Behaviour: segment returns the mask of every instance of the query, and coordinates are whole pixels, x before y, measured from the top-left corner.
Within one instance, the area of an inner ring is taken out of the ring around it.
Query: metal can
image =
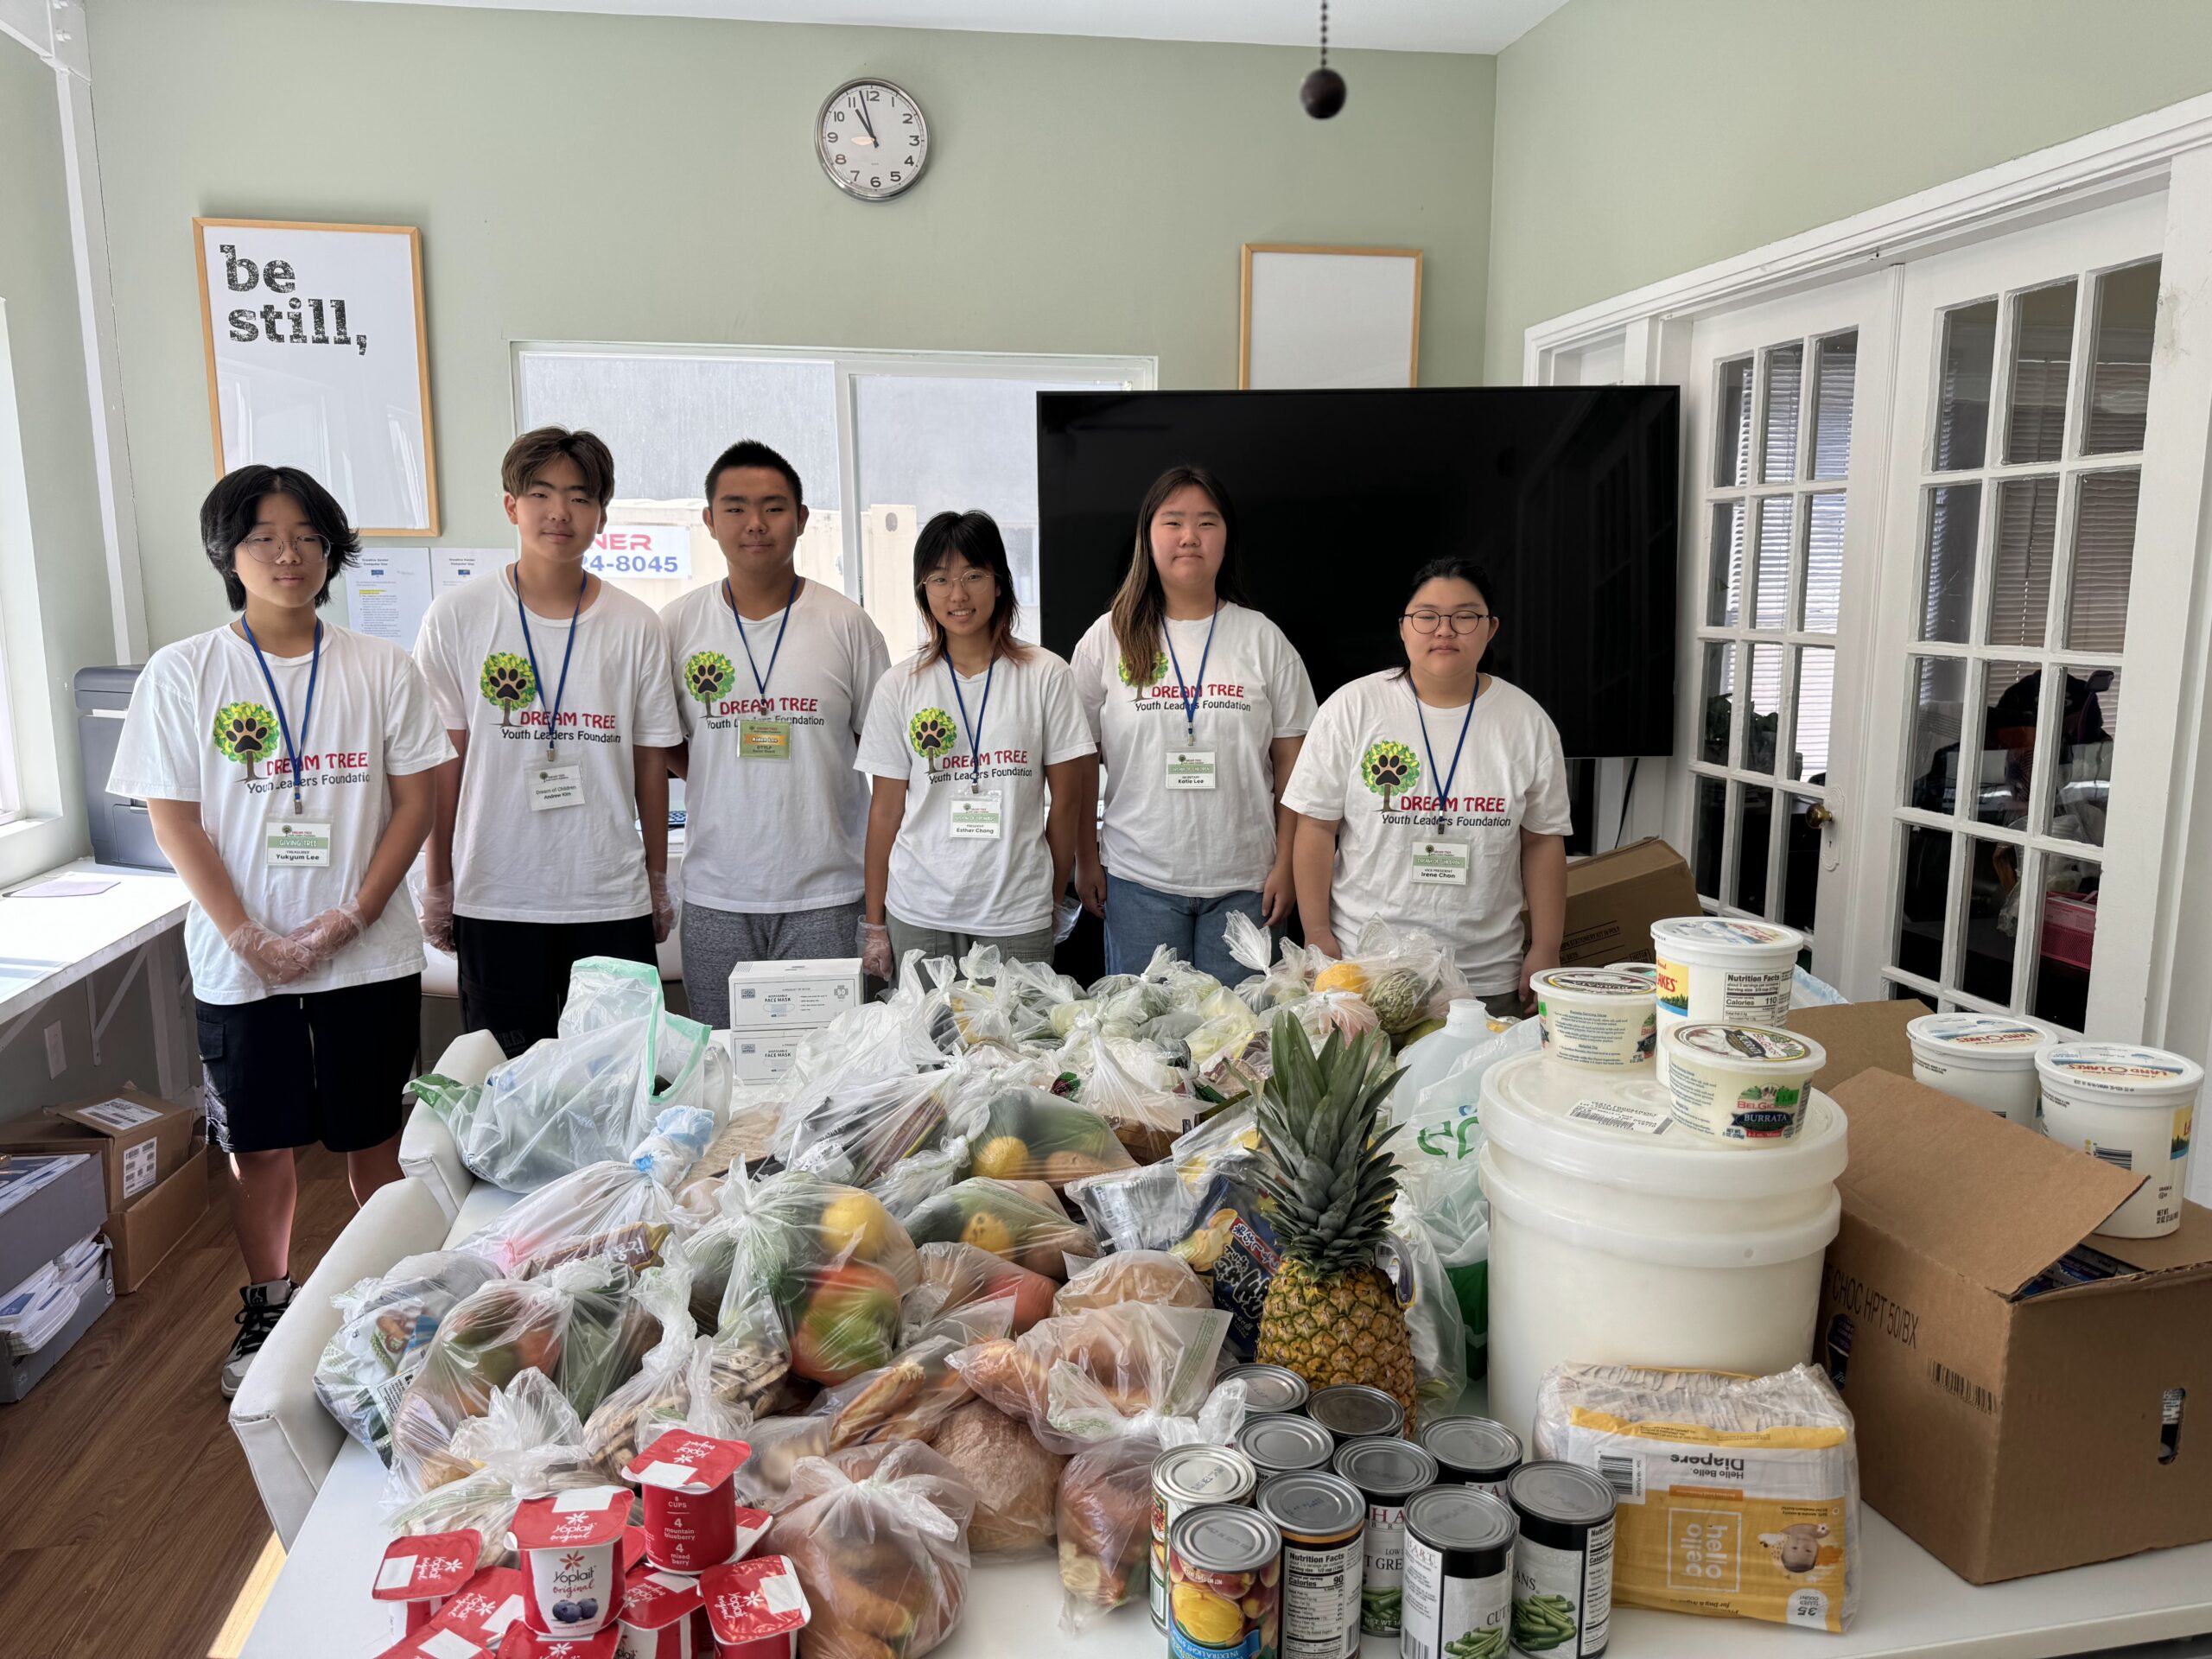
[[[1168,1648],[1171,1659],[1255,1659],[1277,1650],[1281,1621],[1281,1535],[1273,1522],[1250,1508],[1211,1504],[1187,1511],[1173,1524],[1169,1541],[1170,1616]]]
[[[1440,1485],[1416,1496],[1406,1508],[1403,1579],[1402,1659],[1505,1659],[1512,1611],[1512,1560],[1517,1522],[1509,1504],[1491,1493],[1458,1484]]]
[[[1610,1624],[1616,1498],[1612,1487],[1589,1470],[1561,1461],[1524,1463],[1508,1481],[1508,1497],[1521,1529],[1514,1553],[1511,1641],[1515,1651],[1553,1659],[1596,1659],[1606,1650]]]
[[[1368,1506],[1363,1546],[1361,1629],[1367,1635],[1395,1637],[1401,1630],[1405,1506],[1412,1497],[1436,1484],[1438,1465],[1430,1453],[1411,1442],[1393,1438],[1353,1440],[1338,1449],[1333,1471],[1359,1491]]]
[[[1220,1373],[1216,1386],[1236,1379],[1246,1385],[1246,1407],[1249,1415],[1301,1413],[1311,1392],[1305,1380],[1288,1368],[1270,1364],[1249,1363],[1233,1367]]]
[[[1395,1399],[1379,1389],[1358,1384],[1339,1384],[1317,1390],[1309,1396],[1305,1414],[1329,1429],[1339,1446],[1350,1441],[1368,1438],[1395,1438],[1403,1432],[1405,1413]]]
[[[1236,1505],[1249,1501],[1257,1484],[1257,1474],[1249,1458],[1234,1448],[1194,1444],[1165,1450],[1154,1462],[1152,1474],[1150,1605],[1154,1621],[1161,1630],[1168,1627],[1168,1540],[1174,1523],[1187,1511],[1205,1505]]]
[[[1521,1440],[1510,1427],[1491,1420],[1469,1415],[1433,1419],[1422,1427],[1416,1439],[1438,1461],[1440,1483],[1474,1486],[1503,1499],[1507,1480],[1522,1462],[1523,1452]]]
[[[1263,1480],[1254,1499],[1255,1510],[1275,1524],[1282,1537],[1281,1659],[1353,1659],[1359,1650],[1366,1505],[1357,1489],[1332,1473],[1300,1471]]]
[[[1236,1434],[1234,1445],[1248,1457],[1262,1477],[1303,1470],[1328,1468],[1336,1447],[1330,1432],[1304,1417],[1284,1414],[1274,1414],[1249,1419]]]

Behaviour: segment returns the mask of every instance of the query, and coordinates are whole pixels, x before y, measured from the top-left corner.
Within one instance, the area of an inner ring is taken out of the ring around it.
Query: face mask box
[[[1833,1090],[1850,1123],[1850,1163],[1840,1179],[1842,1226],[1827,1253],[1815,1349],[1856,1419],[1864,1500],[1970,1583],[1984,1584],[2212,1539],[2212,1484],[2203,1473],[2212,1412],[2212,1211],[2188,1205],[2177,1232],[2149,1240],[2095,1235],[2141,1179],[1979,1107],[1885,1070],[1866,1070]]]
[[[1656,920],[1700,914],[1699,899],[1688,865],[1669,842],[1653,836],[1600,855],[1569,862],[1560,966],[1605,966],[1622,960],[1651,960],[1650,925]]]
[[[740,1082],[750,1084],[771,1083],[783,1076],[793,1064],[798,1045],[808,1033],[803,1029],[749,1033],[717,1031],[714,1039],[725,1046],[734,1073]]]
[[[747,962],[734,965],[728,980],[728,1026],[731,1032],[757,1033],[772,1030],[810,1029],[826,1025],[841,1014],[860,1005],[863,996],[861,958],[852,958]]]

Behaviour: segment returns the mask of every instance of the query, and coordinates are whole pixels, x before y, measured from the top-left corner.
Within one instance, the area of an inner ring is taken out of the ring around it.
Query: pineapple
[[[1345,1382],[1379,1387],[1405,1408],[1408,1432],[1414,1427],[1416,1375],[1410,1336],[1392,1283],[1375,1261],[1397,1188],[1395,1158],[1385,1147],[1395,1128],[1377,1131],[1382,1105],[1400,1073],[1388,1068],[1383,1034],[1371,1031],[1349,1043],[1332,1031],[1317,1056],[1295,1017],[1278,1014],[1270,1039],[1273,1070],[1257,1110],[1262,1188],[1269,1200],[1282,1260],[1269,1285],[1260,1325],[1257,1359],[1298,1372],[1313,1389]]]

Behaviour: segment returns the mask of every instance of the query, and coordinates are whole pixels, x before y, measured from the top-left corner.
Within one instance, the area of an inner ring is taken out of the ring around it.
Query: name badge
[[[763,719],[741,719],[738,726],[741,758],[782,760],[791,756],[791,722],[788,721]]]
[[[957,839],[999,839],[1002,832],[1002,792],[992,791],[977,793],[955,793],[950,799],[950,836]]]
[[[1217,787],[1216,753],[1211,751],[1170,750],[1166,753],[1164,786],[1170,792],[1186,791],[1214,791]]]
[[[1412,878],[1415,886],[1437,885],[1464,887],[1468,883],[1470,865],[1470,842],[1440,840],[1420,840],[1410,845],[1410,867]]]
[[[529,773],[530,804],[533,812],[579,806],[584,800],[580,764],[555,765],[540,762],[532,766]]]
[[[328,868],[332,861],[332,822],[288,817],[270,819],[264,829],[264,862],[267,868]]]

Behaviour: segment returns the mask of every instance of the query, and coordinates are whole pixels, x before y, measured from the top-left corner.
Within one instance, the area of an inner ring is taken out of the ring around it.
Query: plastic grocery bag
[[[1098,1112],[1035,1087],[1001,1079],[987,1092],[980,1106],[981,1122],[966,1132],[972,1150],[971,1170],[976,1176],[999,1180],[1042,1180],[1058,1189],[1088,1176],[1130,1166],[1135,1162],[1116,1137],[1113,1128]]]
[[[1314,974],[1328,962],[1321,954],[1285,938],[1279,960],[1272,958],[1273,943],[1268,931],[1243,914],[1231,912],[1224,925],[1224,944],[1233,959],[1253,972],[1236,990],[1255,1014],[1264,1017],[1274,1007],[1299,999],[1309,993]]]
[[[1102,1246],[1111,1251],[1171,1249],[1193,1232],[1200,1193],[1186,1185],[1173,1163],[1162,1162],[1090,1178],[1070,1185],[1066,1194],[1075,1200]]]
[[[703,1207],[689,1207],[648,1171],[624,1161],[591,1164],[535,1191],[461,1242],[457,1248],[489,1259],[511,1277],[531,1277],[565,1262],[604,1256],[637,1270],[662,1264],[683,1236],[709,1220]]]
[[[1065,1259],[1069,1253],[1092,1257],[1099,1252],[1096,1238],[1056,1208],[1050,1208],[1020,1192],[1007,1181],[976,1178],[963,1180],[915,1208],[906,1219],[906,1229],[916,1243],[968,1243],[1020,1265],[1056,1282],[1065,1279]]]
[[[1058,1317],[1132,1301],[1165,1307],[1212,1308],[1211,1290],[1183,1260],[1164,1251],[1138,1250],[1115,1254],[1077,1266],[1071,1260],[1069,1282],[1056,1294],[1052,1312]]]
[[[976,1304],[1007,1300],[1010,1305],[1010,1324],[1004,1334],[1019,1335],[1055,1313],[1056,1281],[967,1243],[931,1243],[918,1246],[921,1282],[903,1299],[904,1339],[911,1344],[944,1315]]]
[[[696,1334],[690,1313],[689,1275],[682,1268],[654,1268],[639,1275],[635,1299],[639,1310],[659,1323],[660,1338],[645,1357],[638,1373],[603,1399],[583,1427],[582,1443],[587,1455],[610,1484],[621,1484],[623,1467],[667,1428],[681,1427],[719,1439],[741,1439],[751,1419],[751,1411],[730,1407],[717,1397],[714,1387],[714,1343]],[[772,1325],[772,1308],[766,1315]]]
[[[1211,1388],[1230,1317],[1219,1311],[1123,1303],[1045,1320],[1020,1337],[982,1342],[953,1356],[951,1363],[977,1395],[1011,1415],[1025,1418],[1046,1448],[1070,1453],[1117,1430],[1119,1422],[1141,1414],[1185,1415],[1195,1414]]]
[[[1417,1398],[1422,1402],[1422,1421],[1465,1392],[1468,1380],[1465,1328],[1455,1287],[1448,1275],[1437,1243],[1417,1201],[1402,1190],[1394,1201],[1380,1262],[1395,1287],[1408,1330],[1415,1367]]]
[[[494,1264],[463,1251],[442,1251],[404,1257],[379,1278],[368,1278],[331,1299],[344,1320],[318,1360],[314,1379],[316,1395],[348,1434],[368,1447],[388,1466],[391,1459],[391,1421],[406,1387],[419,1369],[440,1324],[454,1307],[498,1275]]]
[[[951,1357],[979,1341],[1006,1337],[1013,1317],[1014,1298],[1010,1290],[995,1297],[969,1301],[922,1323],[888,1365],[855,1377],[823,1393],[811,1411],[830,1420],[830,1447],[832,1452],[873,1440],[929,1440],[948,1415],[974,1397],[966,1382],[949,1363]]]
[[[1135,1164],[1154,1164],[1167,1157],[1173,1145],[1194,1122],[1198,1103],[1179,1090],[1182,1078],[1156,1047],[1147,1042],[1100,1034],[1094,1042],[1089,1071],[1082,1083],[1080,1103],[1103,1117]]]
[[[1051,1544],[1056,1535],[1056,1510],[1067,1458],[1040,1447],[1026,1426],[982,1401],[971,1399],[950,1414],[936,1428],[930,1442],[977,1499],[968,1532],[971,1554],[976,1560],[1019,1558]]]
[[[1446,944],[1426,931],[1376,918],[1364,925],[1349,956],[1317,971],[1313,982],[1316,992],[1349,991],[1361,997],[1374,1009],[1382,1028],[1395,1037],[1429,1020],[1444,1018],[1452,1000],[1471,997],[1471,992]]]
[[[573,1408],[542,1371],[530,1369],[487,1395],[482,1413],[455,1429],[449,1450],[454,1461],[469,1472],[416,1497],[403,1494],[385,1503],[385,1522],[396,1536],[418,1536],[474,1528],[481,1539],[479,1566],[494,1565],[506,1552],[506,1536],[518,1503],[524,1498],[601,1484],[603,1478],[583,1454],[582,1426]]]
[[[878,1182],[917,1149],[931,1143],[945,1124],[948,1099],[963,1075],[939,1069],[919,1073],[908,1068],[876,1076],[859,1076],[852,1069],[840,1074],[835,1088],[813,1088],[793,1098],[785,1109],[774,1150],[785,1167],[813,1171],[830,1179],[865,1187]]]

